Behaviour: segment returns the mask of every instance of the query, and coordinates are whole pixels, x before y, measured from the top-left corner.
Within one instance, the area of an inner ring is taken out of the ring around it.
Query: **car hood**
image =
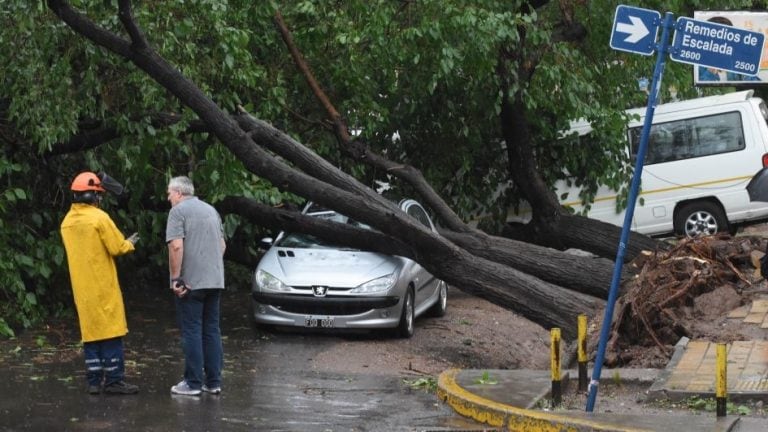
[[[355,250],[347,251],[323,249],[277,248],[273,247],[263,257],[258,267],[283,281],[287,285],[296,287],[318,285],[352,288],[371,280],[393,273],[400,268],[404,259],[376,253]]]

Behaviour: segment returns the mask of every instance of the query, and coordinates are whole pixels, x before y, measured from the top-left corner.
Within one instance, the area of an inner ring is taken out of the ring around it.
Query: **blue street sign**
[[[761,33],[724,25],[712,22],[680,17],[676,22],[672,46],[670,50],[670,58],[675,61],[714,68],[753,76],[758,74],[765,36]]]
[[[619,5],[616,10],[610,42],[610,47],[617,50],[647,55],[651,55],[655,50],[655,45],[661,16],[658,11],[622,5]]]

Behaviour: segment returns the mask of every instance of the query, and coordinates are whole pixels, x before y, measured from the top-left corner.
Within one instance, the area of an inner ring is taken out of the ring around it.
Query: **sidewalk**
[[[716,366],[716,345],[706,341],[693,341],[683,338],[678,344],[668,367],[650,389],[649,398],[668,399],[678,401],[694,396],[705,397],[714,397],[715,385],[715,378],[712,372]],[[737,341],[727,345],[727,390],[728,400],[734,402],[753,400],[760,400],[768,403],[768,341]]]
[[[651,431],[665,432],[670,431],[755,432],[768,430],[768,419],[741,417],[732,414],[719,419],[713,414],[629,415],[602,413],[542,411],[535,408],[538,401],[547,397],[551,389],[550,372],[538,370],[466,370],[452,369],[441,373],[438,382],[438,397],[460,414],[504,431]],[[620,376],[627,378],[636,375],[636,379],[649,383],[650,390],[649,397],[661,399],[681,400],[694,396],[714,398],[714,343],[682,340],[678,345],[674,356],[664,371],[621,369]],[[729,401],[750,400],[768,401],[768,341],[749,341],[729,344],[727,389]],[[477,379],[487,372],[497,383],[493,385],[479,384]],[[603,371],[602,378],[610,377],[610,372]],[[638,374],[649,375],[642,378]]]

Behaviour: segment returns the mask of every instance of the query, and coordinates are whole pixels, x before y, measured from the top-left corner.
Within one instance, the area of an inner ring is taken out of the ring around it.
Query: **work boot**
[[[119,381],[104,387],[104,393],[111,394],[135,394],[139,392],[139,387],[135,385],[129,384],[123,381]]]

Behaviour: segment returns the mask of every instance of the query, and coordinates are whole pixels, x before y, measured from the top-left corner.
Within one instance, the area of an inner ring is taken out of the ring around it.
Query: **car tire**
[[[447,307],[447,284],[443,281],[439,281],[439,292],[438,301],[427,311],[427,315],[431,317],[442,317],[445,315]]]
[[[399,323],[395,331],[396,336],[403,338],[409,338],[413,336],[414,332],[415,311],[413,287],[409,287],[405,295]]]
[[[694,237],[702,235],[710,235],[720,232],[725,232],[729,231],[729,224],[727,218],[721,208],[716,204],[710,201],[698,201],[683,205],[677,212],[674,222],[675,233],[679,236]]]

